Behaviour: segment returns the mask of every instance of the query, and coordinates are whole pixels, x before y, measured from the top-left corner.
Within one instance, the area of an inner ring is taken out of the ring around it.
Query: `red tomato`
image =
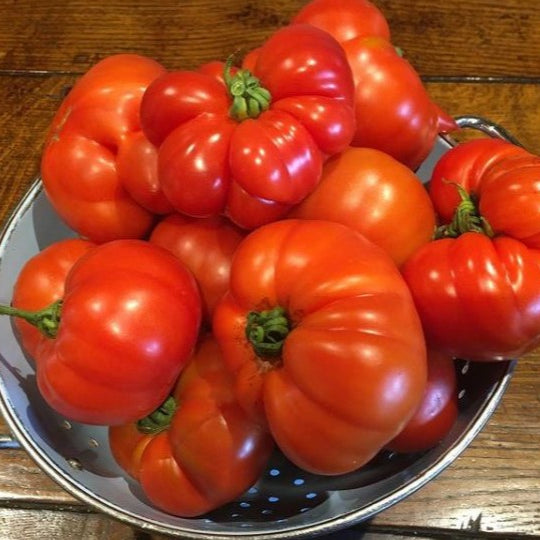
[[[55,209],[64,221],[79,234],[96,242],[102,242],[118,238],[138,238],[147,233],[153,224],[153,213],[157,211],[169,211],[169,206],[156,186],[157,170],[152,153],[140,139],[140,126],[139,109],[143,92],[153,80],[164,72],[164,68],[149,58],[125,53],[104,58],[79,79],[61,105],[54,118],[47,137],[41,163],[41,173],[47,195]],[[138,178],[129,180],[134,175]]]
[[[332,158],[325,164],[321,181],[317,188],[289,215],[305,219],[323,219],[342,223],[361,233],[385,250],[399,266],[418,248],[431,240],[435,226],[435,214],[427,191],[416,175],[408,168],[390,156],[378,150],[363,148],[349,148],[339,155]]]
[[[62,240],[50,245],[38,253],[26,262],[19,274],[13,290],[12,306],[18,309],[34,312],[46,308],[63,297],[66,277],[76,261],[96,245],[86,240],[76,238]],[[43,340],[43,333],[35,326],[20,318],[15,318],[14,322],[19,332],[23,348],[31,357],[35,358],[38,345]]]
[[[433,350],[428,350],[428,380],[423,399],[419,407],[400,434],[391,441],[386,447],[397,452],[418,452],[428,450],[436,445],[445,437],[455,424],[458,414],[458,400],[457,383],[455,362],[453,358]]]
[[[540,201],[538,183],[540,176],[540,157],[533,155],[521,147],[499,139],[481,138],[462,143],[454,147],[441,157],[434,168],[430,184],[430,193],[437,211],[444,223],[451,221],[461,198],[455,184],[461,186],[472,198],[480,215],[487,221],[495,234],[502,234],[516,238],[532,248],[540,249]]]
[[[77,260],[67,275],[61,303],[56,303],[40,315],[41,320],[48,315],[47,324],[48,335],[34,346],[38,387],[45,400],[58,412],[73,420],[86,423],[112,425],[136,420],[150,413],[165,399],[190,355],[198,335],[201,313],[199,293],[192,275],[179,260],[163,248],[141,240],[117,240],[94,247]],[[13,313],[23,317],[32,320],[33,314]]]
[[[390,33],[382,13],[369,2],[361,0],[314,0],[301,9],[292,22],[312,24],[327,31],[342,44],[352,71],[356,89],[355,100],[356,131],[352,142],[353,146],[375,148],[389,154],[411,168],[416,170],[431,151],[438,133],[457,129],[454,120],[432,101],[415,69],[397,51],[390,41]]]
[[[405,58],[401,57],[391,43],[379,37],[360,37],[342,43],[352,69],[356,87],[355,102],[356,132],[351,144],[355,146],[376,148],[389,154],[412,169],[418,168],[432,150],[442,122],[445,132],[453,121],[446,117],[440,120],[441,109],[432,102],[418,74]]]
[[[109,428],[109,437],[112,453],[120,465],[132,476],[139,481],[147,497],[161,510],[184,517],[198,516],[236,498],[251,486],[262,473],[273,448],[272,439],[265,430],[248,418],[236,401],[234,393],[234,379],[224,364],[215,341],[206,338],[180,377],[172,398],[162,407],[157,419],[153,416],[138,423]]]
[[[203,310],[206,320],[210,323],[216,304],[228,289],[231,260],[236,248],[245,234],[227,219],[219,216],[207,218],[192,218],[178,214],[171,214],[160,221],[154,229],[150,237],[150,241],[167,249],[182,261],[193,274],[199,286],[203,303]]]
[[[292,20],[293,23],[309,23],[324,30],[332,35],[341,43],[360,36],[378,36],[390,41],[390,29],[387,21],[382,12],[371,2],[367,0],[312,0],[301,9]]]
[[[340,474],[357,469],[370,459],[403,428],[420,402],[426,382],[426,352],[421,326],[408,289],[394,263],[382,250],[348,227],[334,222],[289,219],[266,225],[249,234],[240,244],[233,259],[229,292],[215,308],[213,331],[227,363],[236,375],[236,389],[239,401],[252,417],[266,422],[278,446],[291,461],[305,470],[320,474]]]
[[[540,252],[526,247],[523,243],[511,238],[502,236],[492,239],[480,232],[467,232],[455,238],[443,238],[422,246],[402,267],[402,271],[411,291],[422,322],[428,345],[452,356],[474,360],[499,360],[518,357],[538,346],[540,342],[540,312],[537,308],[540,303]]]
[[[170,72],[158,78],[146,91],[141,104],[141,116],[144,133],[153,144],[159,147],[158,165],[159,181],[167,198],[178,212],[197,217],[225,214],[242,227],[253,227],[282,216],[312,190],[320,179],[323,160],[329,155],[345,149],[351,141],[355,123],[352,110],[353,84],[351,72],[341,46],[328,34],[310,25],[294,25],[278,30],[258,51],[252,73],[244,69],[217,76],[215,63],[203,67],[200,72],[184,71]]]

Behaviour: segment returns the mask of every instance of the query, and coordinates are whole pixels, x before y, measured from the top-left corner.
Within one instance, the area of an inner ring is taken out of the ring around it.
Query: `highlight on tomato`
[[[415,69],[390,42],[390,32],[385,23],[383,14],[370,2],[362,0],[312,0],[297,13],[291,22],[302,24],[312,24],[325,30],[335,37],[343,47],[352,70],[355,87],[354,101],[356,128],[352,146],[375,148],[387,153],[414,170],[418,168],[432,150],[438,133],[451,131],[457,129],[455,121],[432,100]]]
[[[284,216],[291,206],[301,201],[318,184],[325,158],[346,149],[352,138],[354,129],[352,73],[342,48],[332,36],[310,25],[293,25],[279,29],[258,49],[252,70],[232,68],[232,57],[224,64],[222,74],[216,74],[216,62],[197,71],[173,71],[163,74],[148,86],[141,103],[141,118],[144,135],[158,148],[158,175],[161,188],[176,211],[196,218],[224,214],[242,228],[252,228]]]
[[[113,455],[121,467],[139,482],[150,501],[160,509],[175,515],[186,517],[198,516],[233,500],[253,485],[263,472],[274,446],[272,439],[264,427],[250,419],[238,403],[234,391],[234,378],[223,361],[217,343],[207,335],[197,347],[194,355],[181,375],[172,395],[153,413],[137,422],[109,428],[109,441]]]
[[[35,362],[38,388],[47,403],[66,418],[89,424],[112,425],[136,420],[149,414],[165,399],[191,354],[197,339],[201,317],[201,302],[194,278],[184,265],[167,250],[142,240],[115,240],[92,247],[80,245],[71,252],[53,248],[37,255],[26,263],[15,286],[15,306],[0,306],[0,313],[24,319],[42,332],[38,339],[33,335],[25,339],[22,346],[30,344],[29,352]],[[33,287],[43,274],[55,284],[48,294]],[[35,293],[39,304],[48,297],[53,301],[49,306],[41,306],[25,300]],[[20,306],[39,308],[35,311],[23,310]],[[63,291],[61,280],[64,276]]]
[[[41,161],[41,175],[47,197],[62,220],[80,235],[98,243],[121,238],[141,238],[148,233],[154,222],[154,215],[172,211],[158,184],[156,151],[142,133],[139,110],[143,93],[152,81],[166,70],[151,58],[133,54],[118,54],[103,59],[88,70],[75,84],[61,104],[53,119],[47,135]]]
[[[304,219],[321,219],[338,222],[347,225],[365,236],[371,241],[384,249],[399,266],[421,246],[430,241],[435,230],[436,218],[432,203],[426,188],[410,169],[387,154],[375,149],[350,147],[340,154],[329,159],[325,164],[320,183],[308,197],[292,210],[289,216]]]
[[[347,226],[329,221],[288,219],[263,226],[252,232],[240,243],[233,258],[229,291],[215,308],[213,333],[222,350],[225,361],[236,375],[236,390],[239,401],[252,418],[266,423],[279,448],[296,465],[310,472],[328,475],[342,474],[360,468],[402,430],[420,403],[425,388],[427,373],[425,343],[420,322],[407,286],[391,258],[381,249]]]

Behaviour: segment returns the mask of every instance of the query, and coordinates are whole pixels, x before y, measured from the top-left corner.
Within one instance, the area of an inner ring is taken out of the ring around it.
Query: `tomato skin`
[[[95,65],[78,80],[59,108],[52,122],[46,140],[41,162],[41,173],[47,195],[55,209],[64,221],[80,235],[98,243],[120,238],[138,238],[147,233],[153,222],[154,205],[150,204],[148,208],[140,203],[145,201],[132,197],[123,179],[119,178],[117,156],[131,136],[141,131],[139,115],[139,108],[143,93],[150,83],[165,70],[158,63],[146,57],[129,54],[120,54],[106,58]],[[144,163],[146,158],[132,154]],[[150,182],[148,189],[153,190],[154,183]]]
[[[266,225],[249,234],[240,244],[233,259],[229,292],[215,308],[213,330],[227,363],[237,376],[236,387],[239,401],[252,418],[266,421],[277,444],[289,459],[306,470],[320,474],[339,474],[355,470],[367,461],[401,430],[420,402],[426,379],[425,345],[420,323],[408,290],[393,262],[382,250],[348,227],[327,221],[288,219]],[[286,337],[280,356],[271,360],[257,354],[245,334],[248,313],[278,307],[282,307],[288,315],[292,328]]]
[[[457,129],[456,122],[431,100],[418,74],[411,64],[398,53],[390,40],[390,31],[382,13],[372,3],[361,0],[312,0],[300,10],[292,22],[312,24],[330,33],[342,44],[351,67],[356,90],[354,99],[356,130],[351,145],[359,147],[368,147],[378,149],[390,155],[414,170],[424,161],[434,145],[437,134]]]
[[[323,160],[329,155],[345,149],[351,141],[354,129],[352,75],[342,48],[330,35],[312,26],[299,24],[282,28],[270,37],[251,58],[253,74],[271,95],[269,106],[256,116],[238,119],[229,112],[233,102],[220,63],[205,64],[197,72],[181,71],[165,73],[148,87],[141,102],[141,119],[144,133],[152,143],[159,147],[158,162],[159,181],[166,196],[177,212],[196,217],[226,215],[240,227],[251,228],[284,216],[291,206],[301,201],[315,186],[320,178]]]
[[[143,417],[156,408],[167,395],[191,353],[198,335],[201,315],[200,299],[194,277],[173,255],[162,248],[141,240],[116,240],[90,249],[73,265],[65,280],[60,321],[55,339],[44,337],[32,348],[37,368],[37,381],[40,392],[51,407],[70,419],[90,424],[114,425]]]
[[[399,55],[391,43],[381,38],[373,37],[360,37],[343,43],[353,74],[356,86],[355,104],[356,132],[351,144],[355,146],[375,148],[387,153],[414,170],[423,162],[433,147],[439,128],[439,108],[433,104],[417,73],[407,61]]]
[[[540,279],[540,252],[528,248],[522,243],[509,237],[502,236],[491,239],[482,233],[468,232],[456,238],[447,238],[436,240],[420,248],[402,267],[402,273],[409,286],[422,322],[428,346],[455,357],[481,361],[500,360],[519,357],[540,343],[540,315],[536,307],[540,299],[538,284]]]
[[[390,41],[390,29],[387,21],[383,14],[373,3],[366,0],[310,0],[292,19],[292,23],[305,23],[312,24],[330,33],[341,43],[360,36],[378,36]]]
[[[206,320],[210,324],[215,306],[228,289],[231,261],[237,246],[246,234],[225,218],[218,216],[207,218],[192,218],[175,213],[162,219],[152,231],[149,241],[165,248],[172,252],[178,259],[184,263],[194,276],[199,286],[203,303],[203,313]]]
[[[521,147],[499,139],[481,138],[458,144],[441,157],[434,168],[430,184],[430,195],[443,222],[449,222],[460,200],[458,192],[454,184],[461,186],[467,193],[475,197],[479,213],[489,224],[496,234],[503,234],[515,238],[536,249],[540,248],[540,199],[537,195],[540,172],[540,157],[532,154]]]
[[[351,147],[340,154],[329,159],[325,164],[321,181],[314,191],[288,215],[303,219],[323,219],[342,223],[354,229],[385,250],[399,266],[422,245],[431,240],[435,226],[435,213],[428,192],[415,174],[408,168],[387,154],[375,149]]]
[[[92,242],[78,238],[59,240],[45,248],[29,259],[24,265],[19,273],[13,290],[12,305],[19,309],[30,311],[36,311],[47,307],[54,302],[61,299],[64,294],[64,286],[67,275],[73,266],[81,257],[95,246]],[[18,330],[23,348],[32,358],[36,358],[36,349],[44,337],[37,328],[21,318],[15,318],[14,323]]]
[[[163,192],[158,180],[158,164],[157,149],[144,135],[141,130],[126,136],[123,143],[118,150],[116,166],[119,180],[134,200],[144,208],[156,214],[161,215],[171,213],[173,209]]]
[[[133,423],[109,428],[109,439],[112,451],[119,464],[132,476],[139,481],[146,495],[159,508],[170,513],[185,517],[198,516],[236,498],[251,486],[261,474],[273,448],[273,442],[266,430],[249,419],[236,401],[234,393],[234,379],[223,362],[217,345],[213,339],[206,337],[198,347],[193,357],[181,375],[174,391],[177,408],[169,428],[157,435],[142,435]]]
[[[398,452],[418,452],[427,450],[437,445],[453,427],[457,419],[458,413],[458,400],[456,368],[454,359],[437,351],[428,350],[428,379],[423,399],[418,409],[402,431],[387,445],[388,449]]]

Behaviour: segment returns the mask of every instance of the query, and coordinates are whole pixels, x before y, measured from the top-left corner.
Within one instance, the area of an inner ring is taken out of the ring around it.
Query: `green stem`
[[[242,121],[248,118],[257,118],[261,113],[269,108],[271,101],[271,95],[269,91],[261,86],[260,80],[256,77],[247,69],[241,69],[231,76],[231,70],[235,55],[231,55],[226,61],[224,71],[224,80],[232,99],[232,103],[229,112],[230,117],[238,121]]]
[[[277,307],[272,309],[259,312],[254,311],[249,313],[247,317],[246,331],[246,337],[253,347],[256,353],[259,357],[266,358],[279,357],[285,340],[290,331],[290,323],[283,308]]]
[[[42,310],[34,311],[29,311],[11,307],[13,306],[0,305],[0,315],[6,315],[23,319],[37,328],[44,335],[49,338],[55,338],[59,328],[62,304],[62,300],[58,300]]]
[[[155,435],[163,431],[168,428],[176,411],[177,407],[176,400],[171,395],[156,410],[146,417],[137,421],[137,428],[141,433]]]
[[[469,194],[461,185],[451,182],[446,182],[455,186],[459,194],[461,200],[456,209],[452,220],[450,223],[437,227],[434,235],[435,239],[446,238],[456,238],[466,232],[475,232],[486,235],[490,238],[494,236],[494,232],[488,221],[479,213],[477,200],[474,194]]]

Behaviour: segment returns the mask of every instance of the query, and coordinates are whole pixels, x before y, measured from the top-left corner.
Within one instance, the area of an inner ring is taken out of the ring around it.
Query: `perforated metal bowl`
[[[153,532],[196,539],[224,539],[234,537],[267,539],[311,537],[349,526],[369,518],[411,494],[450,465],[477,435],[496,408],[511,378],[514,362],[486,363],[459,362],[460,413],[454,428],[437,448],[421,454],[401,455],[383,452],[359,471],[338,477],[317,476],[300,471],[276,451],[266,471],[255,485],[236,501],[200,518],[184,519],[161,512],[148,503],[138,485],[127,477],[113,459],[108,445],[106,428],[83,425],[68,421],[50,409],[37,391],[33,366],[21,350],[10,320],[4,316],[0,320],[0,409],[15,437],[45,473],[74,496],[110,516]],[[6,226],[0,239],[0,302],[9,303],[14,283],[20,269],[29,258],[52,242],[75,234],[60,222],[41,190],[38,180],[23,199]],[[433,151],[417,173],[424,180],[428,179],[434,163],[453,143],[440,136]],[[492,135],[510,138],[501,128],[477,118],[460,118],[460,124],[475,127]]]

